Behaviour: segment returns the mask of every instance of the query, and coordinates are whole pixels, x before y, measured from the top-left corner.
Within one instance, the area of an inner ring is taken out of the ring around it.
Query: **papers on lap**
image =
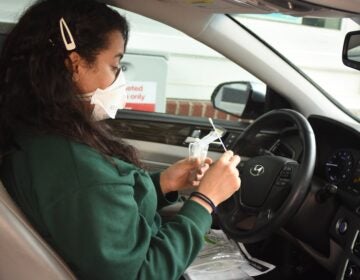
[[[211,230],[205,237],[205,245],[197,257],[184,273],[185,280],[216,280],[220,279],[235,280],[247,280],[254,279],[251,277],[266,273],[275,268],[275,266],[263,261],[251,257],[242,243],[238,243],[233,240],[228,239],[222,230]]]

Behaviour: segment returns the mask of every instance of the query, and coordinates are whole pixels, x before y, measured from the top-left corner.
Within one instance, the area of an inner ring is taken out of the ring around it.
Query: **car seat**
[[[77,279],[61,259],[39,235],[33,228],[19,208],[9,195],[0,180],[0,279],[9,279],[13,280],[24,279],[53,280],[64,279]]]

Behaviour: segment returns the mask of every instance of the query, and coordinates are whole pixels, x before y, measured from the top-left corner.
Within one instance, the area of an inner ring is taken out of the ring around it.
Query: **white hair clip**
[[[65,18],[61,18],[59,22],[61,34],[66,50],[70,51],[75,49],[76,47],[76,45],[72,35],[69,28],[64,19]],[[69,41],[67,39],[65,35],[65,31],[63,30],[66,30]]]

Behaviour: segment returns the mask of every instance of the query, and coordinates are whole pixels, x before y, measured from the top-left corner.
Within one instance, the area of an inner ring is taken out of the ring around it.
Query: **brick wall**
[[[210,101],[200,100],[192,100],[172,99],[168,98],[166,105],[166,113],[176,115],[186,116],[203,117],[210,117],[214,119],[231,120],[238,120],[238,118],[222,112],[214,109]]]

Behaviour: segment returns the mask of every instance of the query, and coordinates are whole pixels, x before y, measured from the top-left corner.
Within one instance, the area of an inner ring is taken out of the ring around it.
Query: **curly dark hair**
[[[113,134],[109,125],[104,122],[97,122],[93,121],[83,102],[77,97],[78,91],[72,79],[72,73],[64,63],[69,54],[64,45],[59,28],[59,19],[64,18],[76,42],[76,52],[90,64],[96,61],[97,54],[108,46],[108,37],[111,32],[119,30],[122,35],[126,46],[129,34],[129,27],[126,19],[117,12],[102,3],[82,0],[71,1],[63,0],[47,0],[39,1],[28,9],[22,16],[17,24],[6,38],[0,57],[0,145],[6,146],[12,138],[12,131],[22,125],[30,126],[42,133],[58,134],[93,147],[105,156],[115,156],[141,167],[136,150]]]

